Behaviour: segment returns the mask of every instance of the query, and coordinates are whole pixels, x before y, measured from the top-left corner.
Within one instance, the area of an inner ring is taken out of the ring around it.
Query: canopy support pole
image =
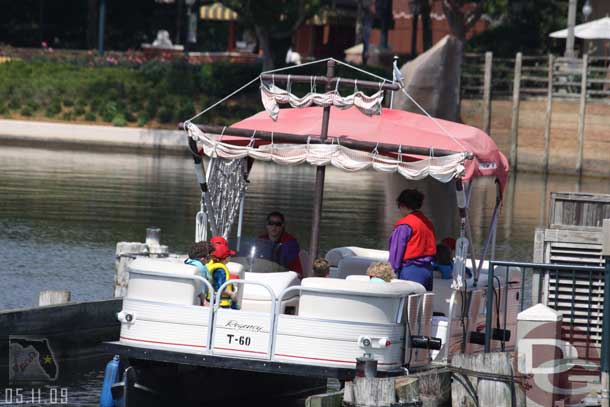
[[[314,192],[314,199],[311,232],[309,250],[309,259],[307,267],[303,272],[303,276],[307,277],[311,275],[313,262],[318,256],[320,227],[325,175],[325,166],[318,166],[316,169],[316,180]],[[323,111],[322,125],[320,137],[320,142],[325,142],[327,138],[329,125],[330,113],[330,106],[326,106]],[[332,59],[327,62],[327,69],[326,78],[328,79],[326,85],[326,92],[332,89],[331,81],[334,76],[335,63]]]

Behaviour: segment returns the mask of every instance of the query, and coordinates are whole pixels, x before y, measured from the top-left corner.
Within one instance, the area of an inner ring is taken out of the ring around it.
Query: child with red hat
[[[210,253],[210,261],[205,265],[209,271],[209,280],[216,293],[225,282],[230,280],[230,274],[226,264],[229,262],[230,256],[235,255],[235,251],[229,249],[227,242],[222,236],[215,236],[209,241],[213,249]],[[236,296],[235,290],[232,284],[231,284],[226,287],[221,295],[220,303],[220,307],[225,308],[235,308],[236,304],[234,301]]]

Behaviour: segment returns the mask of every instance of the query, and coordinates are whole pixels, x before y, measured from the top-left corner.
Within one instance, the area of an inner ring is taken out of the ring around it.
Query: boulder
[[[431,116],[452,121],[459,121],[460,113],[459,105],[460,95],[460,84],[461,62],[463,50],[463,42],[452,36],[446,36],[427,51],[401,67],[406,90]],[[423,112],[402,92],[395,92],[393,108],[423,114]]]

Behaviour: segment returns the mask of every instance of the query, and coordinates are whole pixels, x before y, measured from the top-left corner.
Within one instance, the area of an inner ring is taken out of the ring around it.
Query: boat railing
[[[499,308],[499,302],[503,301],[504,311],[502,329],[504,333],[507,326],[507,307],[509,283],[496,287],[497,274],[504,272],[507,282],[509,273],[519,267],[521,274],[519,296],[519,312],[536,303],[542,303],[552,308],[563,315],[563,336],[570,341],[574,338],[584,338],[586,342],[587,354],[590,348],[599,348],[604,340],[602,336],[608,335],[602,328],[604,293],[604,267],[583,265],[536,263],[501,261],[491,261],[489,266],[486,302],[485,345],[485,352],[490,352],[493,336],[493,325],[494,305]],[[502,350],[504,351],[505,335],[500,334]],[[526,286],[526,281],[533,281],[531,288]],[[531,289],[531,295],[525,295]]]
[[[270,337],[268,347],[269,358],[271,358],[273,354],[273,346],[275,337],[274,332],[276,310],[278,307],[278,301],[271,287],[267,284],[261,282],[244,280],[228,280],[219,287],[214,304],[214,315],[218,312],[220,308],[221,295],[229,285],[247,285],[245,284],[260,286],[266,289],[270,296],[270,310],[269,329]],[[209,350],[213,351],[213,340],[210,344]],[[212,323],[212,327],[215,328],[216,318]],[[215,332],[213,328],[211,332]]]
[[[172,278],[196,281],[200,282],[210,294],[210,304],[215,304],[215,293],[213,288],[209,281],[198,275],[191,275],[167,272],[159,272],[129,269],[130,277],[135,274],[142,275],[153,276],[163,278]],[[211,341],[214,310],[211,306],[208,314],[207,341],[206,345],[208,350],[210,349]]]

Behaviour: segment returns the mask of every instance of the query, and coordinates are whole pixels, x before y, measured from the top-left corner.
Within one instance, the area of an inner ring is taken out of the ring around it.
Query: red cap
[[[214,249],[211,255],[217,258],[222,260],[227,258],[228,257],[235,255],[235,251],[229,249],[228,246],[219,244]]]
[[[441,240],[441,244],[442,244],[450,248],[450,249],[454,251],[456,247],[456,241],[455,239],[450,237],[447,237]]]
[[[223,245],[228,247],[228,243],[226,239],[224,237],[220,236],[215,236],[210,239],[210,243],[214,246]]]

